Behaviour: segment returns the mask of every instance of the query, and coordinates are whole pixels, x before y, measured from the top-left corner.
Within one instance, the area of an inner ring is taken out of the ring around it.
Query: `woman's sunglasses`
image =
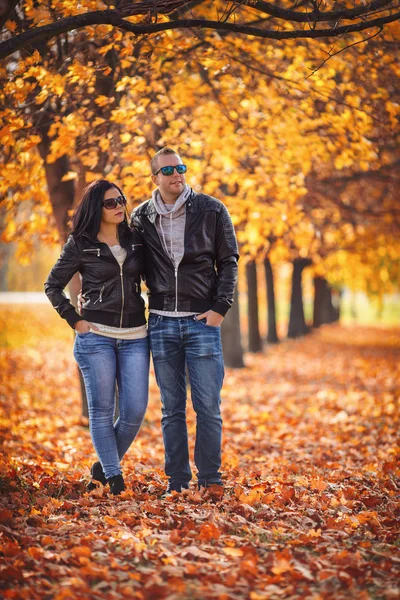
[[[118,203],[122,206],[126,206],[127,202],[125,196],[121,195],[115,198],[111,198],[103,200],[103,205],[105,209],[109,210],[117,208]]]
[[[178,174],[182,174],[186,173],[187,169],[187,166],[183,164],[178,164],[180,165],[171,166],[167,166],[161,167],[155,174],[154,172],[155,177],[160,171],[164,176],[171,176],[173,173],[175,168]]]

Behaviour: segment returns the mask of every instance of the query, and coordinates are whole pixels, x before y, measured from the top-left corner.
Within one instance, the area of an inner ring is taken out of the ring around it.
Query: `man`
[[[165,471],[169,479],[167,493],[188,488],[192,475],[189,464],[188,438],[186,420],[186,366],[188,371],[193,405],[197,418],[197,425],[194,460],[197,468],[198,488],[214,485],[222,486],[220,469],[222,425],[220,406],[220,395],[224,374],[220,327],[224,317],[232,303],[237,277],[238,249],[234,230],[228,211],[221,202],[207,195],[194,192],[185,182],[186,167],[177,153],[169,148],[162,148],[151,160],[152,181],[157,186],[151,198],[133,211],[131,225],[142,234],[146,249],[146,282],[149,292],[149,337],[157,383],[160,389],[162,405],[162,428],[165,451]]]

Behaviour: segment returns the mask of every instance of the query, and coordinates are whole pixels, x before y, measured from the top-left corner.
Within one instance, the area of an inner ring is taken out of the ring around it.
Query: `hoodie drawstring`
[[[164,215],[158,215],[160,220],[160,228],[162,235],[163,243],[166,254],[170,257],[173,262],[174,262],[173,244],[173,224],[172,211],[169,215],[170,223],[170,252],[168,252],[167,244],[163,227],[162,222],[162,216]]]
[[[166,242],[164,230],[162,224],[162,216],[163,215],[159,214],[160,224],[160,228],[162,235],[164,247],[166,254],[168,255],[167,243]]]
[[[174,263],[175,261],[174,262],[173,244],[173,233],[172,216],[172,212],[171,210],[170,217],[170,242],[171,258]]]

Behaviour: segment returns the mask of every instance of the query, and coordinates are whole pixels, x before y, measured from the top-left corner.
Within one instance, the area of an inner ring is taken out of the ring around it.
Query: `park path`
[[[227,371],[223,397],[225,494],[199,494],[194,488],[185,495],[161,499],[166,480],[163,475],[158,392],[152,377],[150,406],[141,431],[124,464],[128,489],[120,498],[110,498],[104,488],[88,496],[83,493],[89,467],[94,458],[88,431],[80,422],[78,391],[68,329],[60,327],[46,307],[38,308],[24,326],[25,338],[11,335],[23,315],[16,306],[3,313],[1,325],[9,329],[6,346],[1,349],[1,367],[3,455],[0,466],[2,493],[0,500],[0,590],[3,597],[17,599],[84,600],[210,598],[222,600],[282,598],[344,599],[397,598],[399,594],[399,465],[400,329],[326,327],[303,339],[285,342],[259,355],[246,355],[246,369]],[[195,424],[191,408],[189,412],[189,435],[193,443]]]
[[[0,304],[5,304],[9,305],[18,304],[27,304],[31,305],[36,304],[47,304],[48,300],[44,292],[0,292]]]

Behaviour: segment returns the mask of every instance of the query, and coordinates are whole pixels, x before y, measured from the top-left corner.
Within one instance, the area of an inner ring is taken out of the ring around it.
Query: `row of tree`
[[[295,259],[292,264],[291,285],[287,338],[296,338],[304,336],[322,325],[339,321],[340,313],[341,290],[330,286],[325,277],[313,276],[313,313],[312,324],[306,323],[303,299],[302,273],[305,268],[312,265],[308,259]],[[259,310],[259,303],[260,283],[258,279],[258,271],[256,262],[252,260],[245,265],[247,324],[247,350],[251,352],[261,352],[264,348],[264,341],[260,333]],[[227,366],[234,368],[240,368],[244,366],[244,348],[241,323],[239,296],[237,289],[235,302],[224,321],[222,327],[222,334],[225,362]],[[277,317],[277,300],[275,290],[274,270],[269,259],[265,258],[262,265],[264,269],[265,292],[267,303],[267,329],[265,343],[270,344],[277,344],[280,340],[278,336]]]

